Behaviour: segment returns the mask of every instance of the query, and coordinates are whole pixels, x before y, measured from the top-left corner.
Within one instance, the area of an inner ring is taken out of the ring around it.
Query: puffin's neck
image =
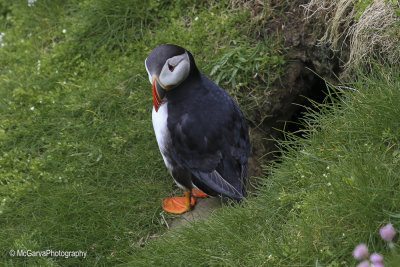
[[[204,87],[202,85],[201,87],[202,81],[201,74],[197,69],[197,71],[190,74],[187,79],[178,86],[175,88],[171,90],[166,92],[166,97],[167,101],[172,102],[179,102],[184,100],[188,98],[189,97],[194,97],[200,95],[198,94],[203,94]]]

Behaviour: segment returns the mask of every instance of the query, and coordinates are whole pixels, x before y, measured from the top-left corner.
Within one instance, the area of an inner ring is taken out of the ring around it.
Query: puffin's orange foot
[[[198,189],[193,189],[192,192],[192,196],[199,198],[205,198],[209,196],[202,191]]]
[[[163,209],[168,212],[170,213],[177,214],[182,214],[191,210],[191,209],[195,204],[196,200],[194,198],[190,198],[191,200],[190,206],[186,196],[184,197],[167,197],[163,202]]]

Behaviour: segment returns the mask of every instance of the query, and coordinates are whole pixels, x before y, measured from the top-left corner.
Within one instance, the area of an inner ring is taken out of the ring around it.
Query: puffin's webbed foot
[[[177,214],[182,214],[191,210],[191,209],[195,204],[196,201],[194,197],[191,196],[191,191],[185,191],[185,196],[183,197],[167,197],[163,202],[163,209],[168,212],[170,213]]]

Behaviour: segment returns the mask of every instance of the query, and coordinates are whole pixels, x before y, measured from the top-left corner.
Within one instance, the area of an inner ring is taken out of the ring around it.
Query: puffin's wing
[[[171,127],[170,131],[173,147],[172,145],[171,155],[174,160],[192,172],[194,176],[194,185],[202,184],[217,193],[237,199],[240,199],[246,196],[247,160],[250,153],[250,148],[247,128],[243,114],[237,104],[230,95],[220,88],[209,79],[204,77],[203,81],[208,89],[208,93],[195,97],[195,101],[186,101],[187,104],[180,107],[182,111],[180,118],[171,118]]]

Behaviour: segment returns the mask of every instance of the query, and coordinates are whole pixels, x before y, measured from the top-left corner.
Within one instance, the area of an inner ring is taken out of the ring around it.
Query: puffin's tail
[[[215,170],[210,173],[198,172],[195,173],[196,178],[197,178],[208,187],[213,191],[224,196],[234,199],[238,201],[242,200],[243,198],[247,197],[246,186],[246,178],[240,180],[234,185],[233,185],[223,178],[218,171]],[[245,171],[244,169],[241,174],[246,174],[247,178],[247,167]]]

